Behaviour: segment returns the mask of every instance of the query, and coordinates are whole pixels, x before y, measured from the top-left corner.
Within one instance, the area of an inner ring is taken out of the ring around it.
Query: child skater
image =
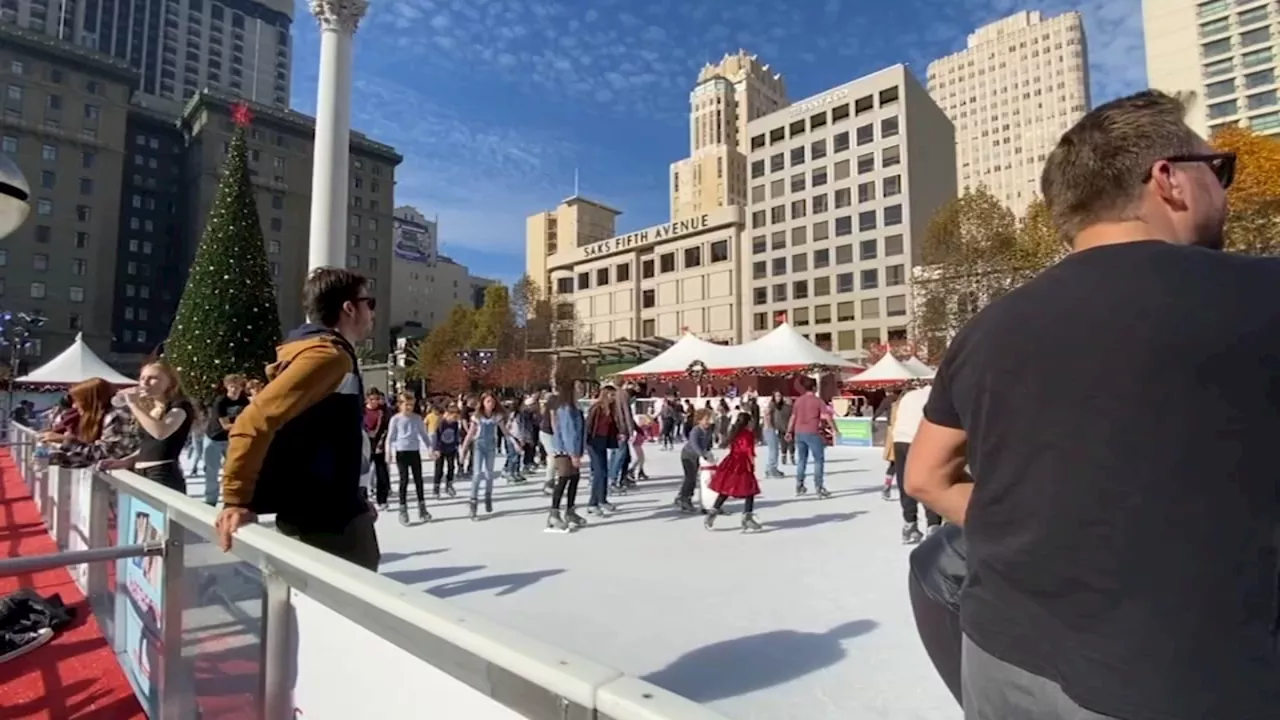
[[[727,434],[729,453],[714,469],[709,488],[717,493],[717,497],[704,522],[706,529],[712,530],[716,516],[722,513],[722,507],[728,498],[744,498],[745,509],[741,524],[743,532],[758,531],[761,527],[754,517],[754,498],[761,492],[755,474],[754,458],[755,454],[755,438],[752,415],[744,412],[739,414]]]
[[[713,412],[707,407],[690,414],[691,428],[686,434],[686,441],[681,451],[681,460],[683,472],[683,481],[674,504],[681,513],[696,513],[692,499],[699,482],[700,463],[704,461],[708,464],[716,462],[711,451]]]
[[[416,399],[411,393],[401,393],[398,398],[398,413],[391,418],[386,433],[386,455],[394,457],[399,473],[399,519],[402,525],[409,525],[410,520],[407,502],[407,489],[411,474],[417,496],[419,521],[424,523],[432,519],[426,507],[422,473],[422,463],[421,448],[429,446],[430,441],[425,432],[425,423],[422,417],[415,412]]]
[[[445,482],[445,493],[451,498],[455,496],[454,479],[458,464],[459,447],[463,437],[462,427],[457,407],[451,404],[435,425],[435,431],[431,436],[432,440],[434,463],[433,493],[436,500],[440,499],[442,478]]]
[[[636,416],[636,430],[633,436],[631,453],[632,461],[630,473],[635,480],[649,480],[645,470],[645,458],[644,445],[650,434],[650,427],[654,421],[647,415],[642,414]]]
[[[494,474],[494,465],[498,448],[508,441],[502,422],[502,411],[495,395],[487,393],[482,396],[480,404],[473,416],[468,432],[462,447],[463,455],[471,451],[474,463],[469,502],[469,516],[473,521],[478,519],[479,493],[482,483],[484,487],[484,507],[487,514],[493,512],[492,497]]]
[[[583,526],[587,522],[575,510],[577,491],[581,476],[582,458],[586,451],[585,440],[585,420],[576,400],[573,383],[561,383],[558,401],[553,405],[549,405],[555,431],[551,434],[551,447],[552,457],[548,459],[555,465],[555,478],[552,490],[552,504],[548,515],[546,532],[569,532]],[[562,501],[568,504],[561,515]]]

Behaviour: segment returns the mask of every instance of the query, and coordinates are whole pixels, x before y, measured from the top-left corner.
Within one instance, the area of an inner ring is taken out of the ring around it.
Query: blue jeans
[[[508,476],[514,477],[521,475],[521,453],[519,448],[514,441],[508,441],[506,450],[507,450],[505,466],[505,471]]]
[[[481,481],[485,486],[485,497],[490,498],[492,494],[494,479],[494,468],[497,448],[493,446],[474,445],[471,449],[474,459],[474,473],[471,480],[470,500],[474,502],[478,500]]]
[[[814,433],[800,433],[795,435],[797,458],[796,485],[804,485],[807,462],[811,453],[814,460],[814,482],[815,488],[820,490],[824,488],[825,447],[821,435]]]
[[[218,502],[220,493],[220,475],[228,444],[227,441],[206,440],[204,451],[205,473],[204,500],[208,505],[216,506]]]
[[[609,449],[608,452],[607,465],[609,482],[616,485],[621,482],[629,462],[630,455],[629,446],[624,443],[620,447]]]
[[[602,436],[590,436],[587,442],[587,452],[590,464],[591,480],[591,486],[588,507],[598,507],[607,500],[608,480],[608,463],[609,451],[607,446],[610,439]]]
[[[777,473],[780,453],[780,443],[778,431],[769,427],[764,430],[764,438],[767,450],[766,473]]]

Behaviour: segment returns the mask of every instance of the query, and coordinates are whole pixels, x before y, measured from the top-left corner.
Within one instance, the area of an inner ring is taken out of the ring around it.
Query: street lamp
[[[30,188],[21,171],[11,159],[4,155],[0,155],[0,239],[4,238],[21,226],[25,222],[30,210]]]
[[[45,325],[45,318],[41,315],[24,312],[5,311],[0,311],[0,347],[7,347],[9,351],[9,373],[6,412],[12,413],[16,379],[19,375],[21,354],[34,345],[34,331]]]

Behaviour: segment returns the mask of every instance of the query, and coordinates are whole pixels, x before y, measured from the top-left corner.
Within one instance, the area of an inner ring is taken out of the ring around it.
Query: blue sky
[[[439,216],[443,251],[481,274],[512,280],[524,270],[524,218],[571,195],[575,167],[580,173],[581,193],[623,210],[619,232],[667,221],[668,164],[688,154],[687,95],[702,65],[742,47],[783,73],[793,101],[901,61],[922,77],[930,60],[964,48],[967,34],[981,24],[1023,9],[1055,13],[1076,9],[1084,12],[1095,105],[1145,86],[1140,0],[898,0],[889,3],[851,0],[375,0],[356,37],[352,127],[396,147],[406,158],[397,171],[396,201]],[[304,2],[298,2],[294,24],[293,105],[303,112],[314,113],[318,62],[318,32]]]

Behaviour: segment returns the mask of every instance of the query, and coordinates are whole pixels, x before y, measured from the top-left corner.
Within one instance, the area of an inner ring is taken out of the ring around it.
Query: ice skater
[[[712,474],[710,489],[718,495],[713,506],[708,512],[704,522],[706,529],[711,530],[727,499],[732,498],[744,498],[745,504],[741,525],[743,532],[759,531],[761,527],[754,517],[754,498],[761,491],[755,473],[755,439],[754,420],[750,413],[743,412],[738,414],[733,424],[726,434],[729,454],[718,463]]]
[[[587,524],[577,513],[575,509],[578,485],[580,481],[582,458],[586,451],[583,413],[576,403],[572,383],[564,383],[561,388],[560,397],[551,412],[554,422],[554,430],[551,437],[552,462],[555,466],[555,477],[546,529],[550,532],[568,532]],[[566,505],[562,516],[561,511],[562,502]]]
[[[484,505],[486,513],[493,513],[492,496],[494,477],[494,466],[498,447],[507,440],[502,424],[503,415],[496,397],[487,393],[481,399],[480,406],[473,415],[471,425],[462,449],[465,456],[469,450],[472,455],[474,466],[471,484],[469,504],[469,517],[473,520],[477,520],[480,486],[484,484]]]
[[[449,498],[455,497],[454,479],[458,464],[459,448],[462,436],[461,424],[456,406],[450,405],[436,423],[434,432],[430,436],[432,441],[434,464],[433,491],[434,498],[438,501],[441,496],[441,482],[444,481],[444,491]]]
[[[411,393],[401,393],[398,397],[398,413],[391,418],[386,429],[385,455],[394,458],[399,474],[399,522],[406,526],[411,523],[407,502],[407,490],[411,477],[415,489],[419,522],[430,522],[431,516],[427,510],[423,482],[421,449],[430,445],[430,439],[426,433],[424,419],[415,412],[416,399]],[[386,498],[380,498],[384,504]]]
[[[711,451],[712,443],[712,427],[714,414],[712,410],[705,408],[691,414],[692,428],[685,433],[686,441],[681,451],[681,460],[684,478],[674,504],[680,512],[692,514],[697,512],[692,502],[693,494],[698,487],[700,467],[701,463],[714,464],[715,458]]]

